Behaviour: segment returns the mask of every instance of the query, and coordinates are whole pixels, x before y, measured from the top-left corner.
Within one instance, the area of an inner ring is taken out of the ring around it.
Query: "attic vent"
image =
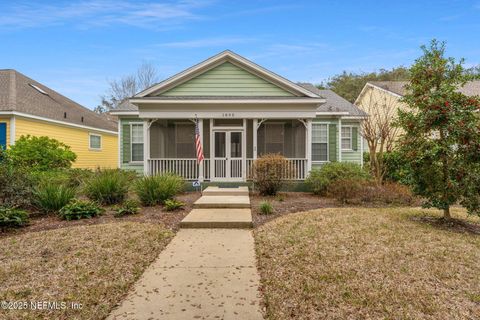
[[[37,86],[33,84],[29,83],[30,86],[42,94],[47,95],[48,95],[48,93],[42,89]]]

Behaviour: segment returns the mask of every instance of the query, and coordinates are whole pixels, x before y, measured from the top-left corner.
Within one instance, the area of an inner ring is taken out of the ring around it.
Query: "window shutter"
[[[355,151],[359,150],[358,149],[358,128],[356,127],[352,127],[352,149]]]
[[[329,127],[329,161],[332,162],[336,162],[337,160],[336,150],[337,142],[337,125],[335,124],[330,124]]]
[[[131,141],[130,132],[130,125],[128,124],[123,124],[122,127],[122,139],[123,163],[129,163],[131,158],[130,141]]]

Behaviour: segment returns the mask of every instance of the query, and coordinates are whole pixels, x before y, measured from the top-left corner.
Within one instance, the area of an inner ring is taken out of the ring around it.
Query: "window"
[[[341,130],[341,146],[342,150],[352,150],[352,127],[342,127]]]
[[[143,155],[144,144],[143,135],[143,124],[131,124],[131,161],[134,162],[141,162],[144,160]]]
[[[328,124],[312,123],[312,161],[322,161],[320,162],[328,161]]]
[[[102,145],[101,137],[102,139],[101,135],[94,134],[90,134],[89,137],[89,149],[100,150]]]

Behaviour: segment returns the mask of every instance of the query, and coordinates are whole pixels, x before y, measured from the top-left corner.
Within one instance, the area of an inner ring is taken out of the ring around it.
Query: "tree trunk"
[[[448,206],[443,210],[444,214],[444,219],[449,220],[451,219],[450,208],[450,206]]]

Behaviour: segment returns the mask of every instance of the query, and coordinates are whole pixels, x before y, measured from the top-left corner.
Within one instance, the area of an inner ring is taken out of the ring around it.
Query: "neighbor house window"
[[[144,150],[143,124],[131,124],[131,161],[134,162],[142,162],[144,159],[143,149]]]
[[[319,161],[323,162],[328,161],[328,124],[312,123],[312,161]]]
[[[102,139],[101,135],[94,134],[90,134],[89,137],[89,148],[92,149],[96,150],[100,150],[102,145]]]
[[[352,150],[352,127],[342,127],[341,130],[341,146],[342,150]]]

